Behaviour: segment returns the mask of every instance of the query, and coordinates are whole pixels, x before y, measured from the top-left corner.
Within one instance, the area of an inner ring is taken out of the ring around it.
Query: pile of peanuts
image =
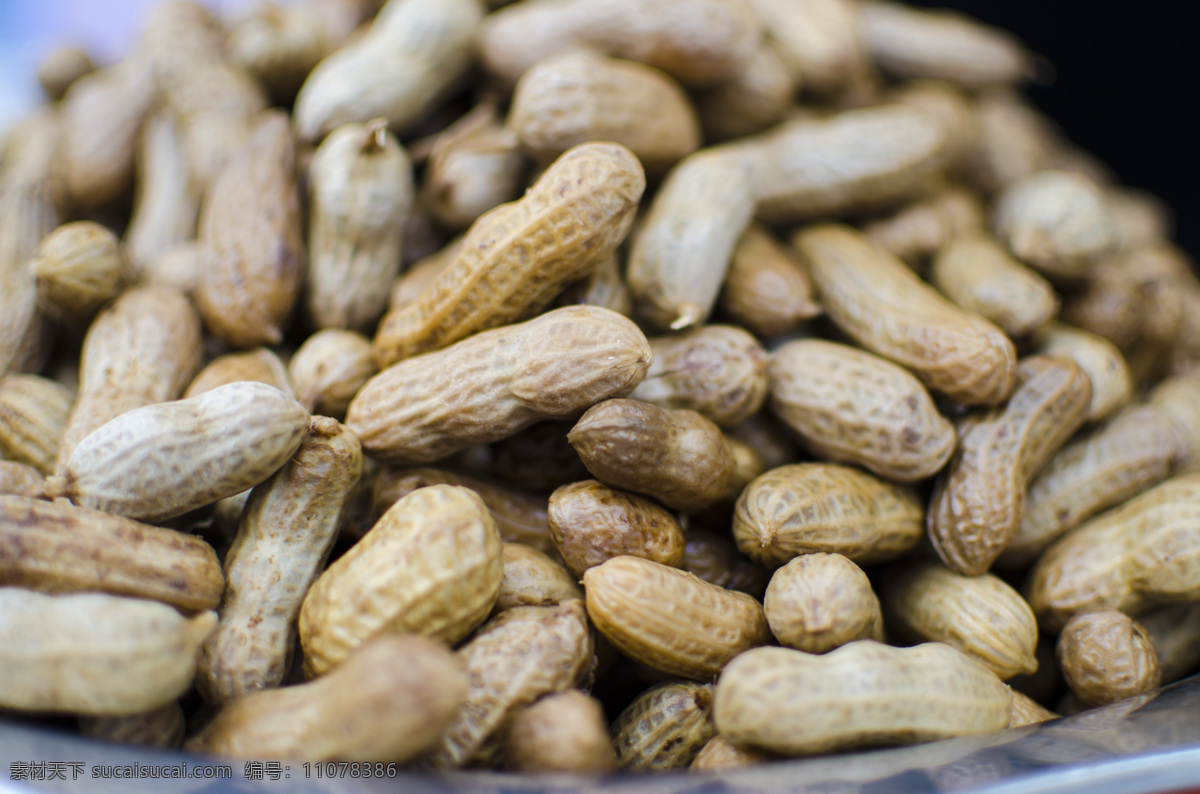
[[[100,69],[75,48],[51,53],[39,72],[50,101],[2,138],[0,171],[0,717],[74,719],[83,735],[236,758],[388,762],[426,771],[471,768],[574,772],[730,768],[857,747],[920,742],[1026,725],[1148,691],[1200,667],[1200,284],[1171,235],[1171,217],[1158,199],[1123,187],[1017,94],[1037,63],[1015,38],[964,17],[878,0],[517,0],[308,0],[219,20],[195,2],[172,0],[155,8],[126,58]]]

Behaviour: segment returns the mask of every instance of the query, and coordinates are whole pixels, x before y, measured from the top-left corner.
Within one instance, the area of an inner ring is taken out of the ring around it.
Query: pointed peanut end
[[[387,119],[383,118],[376,118],[367,122],[365,126],[363,143],[361,148],[364,153],[379,151],[385,147],[387,141],[388,123]]]
[[[694,304],[683,304],[680,308],[679,316],[669,324],[670,329],[674,331],[682,330],[690,327],[698,323],[703,320],[704,314],[699,307]]]
[[[69,485],[67,477],[53,475],[46,478],[43,489],[43,494],[45,499],[53,501],[62,498],[68,498],[68,491]]]

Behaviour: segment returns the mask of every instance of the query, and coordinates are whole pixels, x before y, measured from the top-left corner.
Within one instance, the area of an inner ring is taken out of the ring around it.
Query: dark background
[[[1025,95],[1062,128],[1070,139],[1105,162],[1124,184],[1156,193],[1170,204],[1176,215],[1176,238],[1194,259],[1200,259],[1200,232],[1194,220],[1200,217],[1200,148],[1195,121],[1200,84],[1200,35],[1200,4],[1193,0],[1147,0],[1133,3],[1083,2],[1079,0],[944,0],[940,2],[912,2],[918,6],[955,9],[1017,34],[1032,51],[1042,56],[1055,66],[1052,83],[1026,86]]]

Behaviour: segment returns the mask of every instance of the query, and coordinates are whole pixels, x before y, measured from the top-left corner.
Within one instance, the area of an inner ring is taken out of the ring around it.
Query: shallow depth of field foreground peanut
[[[1038,60],[1012,35],[961,17],[881,0],[309,0],[216,16],[193,0],[167,0],[148,13],[140,39],[114,64],[67,47],[45,55],[46,104],[0,136],[0,716],[98,738],[249,761],[359,761],[363,776],[472,770],[589,773],[722,770],[836,752],[999,732],[1149,691],[1200,669],[1200,284],[1160,200],[1126,186],[1020,95]]]

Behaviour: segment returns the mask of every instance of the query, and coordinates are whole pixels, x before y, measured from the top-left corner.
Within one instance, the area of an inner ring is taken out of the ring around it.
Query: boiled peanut
[[[37,277],[39,306],[50,315],[72,321],[89,320],[99,307],[117,296],[129,278],[128,266],[118,240],[108,229],[94,222],[80,221],[61,226],[42,240],[31,266]]]
[[[570,599],[582,599],[583,595],[577,583],[577,576],[573,576],[566,568],[545,554],[530,546],[520,543],[505,542],[502,548],[502,575],[495,607],[496,612],[518,606],[532,605],[537,606],[555,605]]]
[[[288,364],[288,371],[299,402],[308,411],[334,417],[343,417],[352,399],[367,381],[378,372],[372,356],[370,341],[359,333],[342,329],[324,329],[311,335],[293,354]]]
[[[1089,421],[1101,420],[1129,403],[1132,398],[1134,385],[1130,371],[1125,359],[1117,348],[1101,337],[1083,330],[1061,323],[1054,323],[1039,332],[1036,342],[1036,353],[1052,355],[1065,355],[1074,360],[1087,374],[1092,386],[1092,397],[1087,416]]]
[[[596,699],[576,690],[568,690],[545,697],[516,713],[509,729],[507,752],[507,766],[514,771],[529,772],[603,773],[616,769],[616,757],[604,719],[603,707]]]
[[[651,688],[636,698],[614,721],[611,731],[619,768],[628,771],[659,771],[688,766],[714,733],[711,717],[713,685],[681,681],[669,681]]]
[[[43,474],[51,474],[54,470],[60,442],[63,436],[72,407],[73,396],[66,387],[55,381],[36,375],[10,375],[0,379],[0,455],[10,460],[31,465]]]
[[[823,653],[855,640],[868,639],[883,641],[883,621],[879,602],[865,573],[846,557],[838,554],[814,553],[798,556],[775,572],[765,592],[764,609],[772,633],[782,645],[811,653]]]
[[[1159,685],[1161,677],[1157,654],[1148,634],[1140,624],[1115,609],[1110,608],[1076,615],[1067,623],[1058,639],[1057,650],[1060,666],[1069,685],[1084,706],[1102,705],[1151,690]]]
[[[790,254],[759,225],[750,225],[737,244],[719,299],[719,307],[739,324],[762,338],[776,337],[792,329],[800,323],[818,317],[823,311],[813,299],[813,290],[809,279]]]
[[[290,396],[295,396],[288,369],[274,352],[264,347],[259,347],[243,352],[228,353],[213,359],[192,380],[183,394],[184,399],[197,396],[230,383],[247,382],[259,382],[276,388]]]

